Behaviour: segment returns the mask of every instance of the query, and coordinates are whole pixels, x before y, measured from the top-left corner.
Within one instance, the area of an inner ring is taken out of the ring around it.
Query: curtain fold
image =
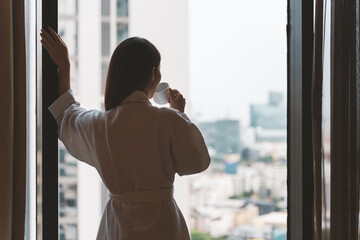
[[[0,151],[1,155],[0,160],[0,235],[2,240],[11,240],[24,239],[25,209],[26,177],[26,84],[25,49],[24,0],[0,0],[0,74],[1,78],[0,85],[0,107],[1,111],[0,124]]]
[[[359,150],[357,140],[359,138],[357,129],[359,126],[359,120],[357,116],[357,109],[359,107],[357,99],[359,94],[356,89],[356,83],[359,78],[358,70],[359,66],[358,56],[359,54],[359,22],[358,9],[359,1],[346,1],[332,0],[332,33],[331,31],[332,40],[331,59],[332,57],[331,72],[332,98],[331,107],[331,200],[330,206],[331,213],[330,226],[331,224],[330,235],[331,239],[358,239],[359,199],[359,159],[356,155]]]

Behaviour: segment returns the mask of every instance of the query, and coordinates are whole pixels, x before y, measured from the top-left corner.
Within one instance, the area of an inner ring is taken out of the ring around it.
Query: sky
[[[210,0],[189,0],[189,61],[190,100],[191,116],[198,121],[212,121],[225,118],[240,119],[243,126],[247,126],[250,120],[249,113],[251,103],[267,103],[268,91],[282,91],[286,99],[287,75],[287,65],[286,27],[287,17],[286,8],[287,4],[286,0],[275,0],[271,1],[265,0],[250,1],[240,0],[224,0],[220,1]]]

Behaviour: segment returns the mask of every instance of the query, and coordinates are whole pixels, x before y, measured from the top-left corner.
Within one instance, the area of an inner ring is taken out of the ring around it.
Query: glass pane
[[[110,0],[101,0],[101,6],[102,12],[102,16],[109,16],[110,12]]]
[[[26,98],[27,107],[26,125],[27,131],[27,151],[26,190],[26,207],[25,230],[25,234],[24,239],[29,240],[36,240],[36,117],[35,113],[36,83],[36,43],[37,45],[35,32],[36,26],[36,12],[35,8],[36,6],[35,1],[25,0],[25,12],[26,58],[26,88],[27,100]]]
[[[192,121],[196,123],[202,132],[212,159],[210,167],[204,172],[193,176],[177,178],[175,184],[175,197],[190,229],[193,239],[272,239],[281,240],[286,239],[287,221],[287,161],[286,126],[287,92],[286,39],[287,1],[246,1],[226,0],[221,2],[212,0],[189,1],[188,5],[177,2],[160,6],[139,0],[131,2],[129,33],[135,36],[144,36],[152,41],[162,53],[162,81],[169,82],[172,87],[180,90],[186,97],[188,106],[186,112]]]
[[[77,205],[78,193],[77,188],[78,178],[78,174],[77,170],[78,166],[77,162],[66,150],[63,144],[59,140],[59,240],[74,240],[78,239],[78,210]],[[67,45],[69,51],[71,63],[71,78],[73,87],[76,86],[76,80],[78,76],[78,66],[77,62],[78,52],[78,11],[76,1],[60,0],[62,1],[58,1],[59,7],[58,32]]]
[[[331,73],[330,68],[331,64],[330,60],[331,48],[331,11],[330,13],[331,5],[326,1],[323,3],[326,4],[324,14],[325,18],[324,31],[325,35],[324,40],[324,58],[323,62],[324,66],[323,75],[323,88],[322,111],[322,143],[323,147],[322,174],[323,174],[322,179],[322,197],[323,211],[322,230],[323,228],[322,237],[325,240],[330,240],[330,189],[331,191],[330,182],[330,172],[331,168],[330,157],[330,146],[331,132],[330,130],[331,124]]]
[[[58,2],[58,12],[59,16],[63,16],[65,15],[72,16],[76,16],[76,15],[78,11],[77,7],[78,1],[76,0],[62,0]]]
[[[108,69],[108,65],[109,65],[108,61],[103,61],[101,67],[101,71],[102,87],[102,93],[106,92],[105,91],[106,81]]]
[[[77,168],[77,160],[68,154],[63,144],[59,141],[59,217],[60,215],[59,224],[59,240],[65,239],[77,239],[77,183],[78,179]]]
[[[73,57],[77,56],[78,46],[77,36],[78,32],[77,25],[78,24],[76,19],[72,18],[60,18],[61,20],[58,24],[58,32],[59,34],[67,45],[70,53],[71,57]]]
[[[286,93],[286,1],[236,1],[228,0],[219,5],[217,1],[204,1],[190,1],[190,80],[192,116],[202,131],[212,156],[212,162],[209,169],[202,174],[191,177],[190,186],[191,212],[189,221],[193,236],[199,235],[208,236],[212,239],[286,239],[287,221],[287,151],[286,116],[287,112]],[[205,5],[207,10],[203,11]]]
[[[101,40],[102,38],[101,46],[102,46],[101,50],[102,56],[108,56],[110,53],[110,23],[108,22],[102,22],[101,27]]]
[[[75,10],[74,18],[59,18],[59,26],[63,23],[64,32],[76,30],[67,41],[72,59],[77,61],[71,66],[75,69],[71,77],[78,82],[73,87],[76,97],[85,108],[102,108],[104,79],[110,55],[118,43],[129,36],[141,36],[150,40],[161,51],[163,80],[184,94],[188,102],[186,112],[202,131],[212,158],[211,167],[203,173],[187,177],[175,178],[175,197],[194,238],[207,236],[211,239],[241,239],[260,238],[281,240],[286,238],[287,197],[286,121],[286,1],[269,2],[264,0],[257,3],[228,0],[219,5],[217,1],[211,0],[163,2],[161,6],[147,0],[133,0],[130,14],[127,1],[116,0],[116,13],[109,12],[109,18],[101,19],[102,10],[79,2],[78,9],[87,8],[86,14],[80,16]],[[82,163],[74,161],[61,146],[59,155],[63,154],[59,177],[62,184],[61,189],[60,216],[60,231],[62,239],[95,239],[102,211],[107,198],[107,191],[100,183],[100,179],[93,180],[96,173]],[[129,16],[129,25],[125,24],[121,16]]]
[[[122,23],[117,23],[117,44],[121,43],[121,42],[127,38],[128,34],[128,24]]]
[[[116,4],[117,16],[128,16],[128,0],[116,0]]]

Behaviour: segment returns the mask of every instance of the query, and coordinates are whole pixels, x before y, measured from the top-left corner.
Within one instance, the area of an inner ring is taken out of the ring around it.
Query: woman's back
[[[64,143],[70,153],[79,159],[95,167],[99,173],[112,196],[106,207],[99,230],[98,239],[188,239],[189,234],[181,212],[171,194],[175,173],[182,175],[191,174],[203,171],[208,167],[210,160],[204,141],[197,127],[188,120],[185,114],[171,109],[153,107],[143,91],[135,91],[118,106],[108,111],[86,111],[77,105],[69,92],[60,97],[50,108],[60,127],[59,137]],[[132,197],[124,200],[124,195],[136,193]],[[135,196],[139,192],[144,195]]]
[[[101,135],[102,141],[98,141],[106,151],[106,158],[101,159],[103,154],[98,155],[101,174],[106,185],[115,192],[119,193],[127,191],[156,189],[172,186],[174,179],[175,169],[174,160],[171,153],[171,136],[169,131],[176,123],[172,122],[169,118],[175,111],[168,109],[160,109],[152,106],[146,97],[142,92],[138,91],[133,94],[123,101],[121,105],[109,111],[106,116],[105,126],[105,130]]]

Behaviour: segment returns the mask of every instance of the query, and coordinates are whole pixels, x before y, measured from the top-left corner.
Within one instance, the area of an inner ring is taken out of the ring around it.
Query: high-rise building
[[[284,99],[283,93],[279,92],[269,92],[269,102],[266,104],[252,104],[250,107],[251,123],[250,125],[255,128],[255,137],[257,142],[282,142],[286,141],[286,111],[287,113],[286,105]]]
[[[207,146],[215,150],[216,155],[220,155],[236,153],[240,153],[240,125],[239,120],[235,120],[223,119],[225,120],[220,120],[213,122],[201,122],[197,124],[204,137]]]
[[[269,92],[269,102],[266,104],[253,104],[250,106],[251,120],[251,127],[260,127],[264,129],[286,129],[286,105],[283,98],[283,93],[279,92]]]
[[[78,239],[78,190],[78,165],[77,160],[72,157],[66,150],[62,143],[59,140],[59,240],[74,240]],[[77,89],[78,85],[78,16],[78,0],[73,1],[63,0],[58,2],[59,19],[58,30],[59,34],[64,40],[66,42],[69,49],[71,65],[71,79],[73,88]]]
[[[59,0],[59,33],[68,46],[71,63],[71,83],[76,98],[86,109],[103,109],[103,95],[108,65],[111,54],[118,44],[128,37],[128,0]],[[59,198],[60,202],[59,215],[59,238],[69,240],[95,239],[102,212],[108,197],[107,190],[102,183],[96,171],[91,167],[74,159],[60,142],[59,183]]]
[[[68,154],[64,146],[59,142],[60,147],[59,152],[59,239],[62,240],[76,240],[78,235],[77,231],[78,227],[77,208],[77,180],[78,182],[77,167],[78,167],[77,160],[73,158],[70,154]]]
[[[107,73],[110,58],[113,51],[117,45],[128,37],[128,0],[101,0],[101,81],[101,93],[103,94],[104,92]]]

